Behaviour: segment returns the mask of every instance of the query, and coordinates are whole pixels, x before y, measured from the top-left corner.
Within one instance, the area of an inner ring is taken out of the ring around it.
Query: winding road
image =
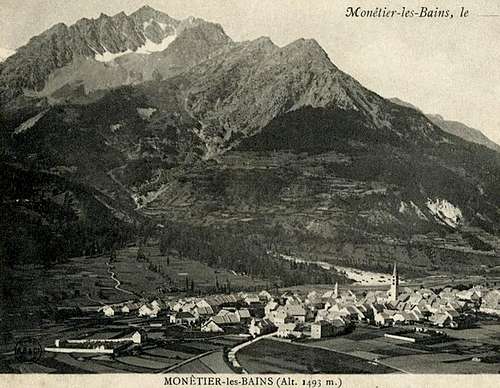
[[[111,267],[109,262],[106,263],[106,264],[108,268],[107,270],[110,275],[111,279],[115,281],[116,283],[117,284],[113,287],[117,290],[127,294],[134,295],[136,294],[132,292],[124,289],[120,287],[121,283],[116,277],[114,272],[112,270],[111,272]]]

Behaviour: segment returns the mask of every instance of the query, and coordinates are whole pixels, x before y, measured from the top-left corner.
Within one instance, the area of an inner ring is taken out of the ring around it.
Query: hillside
[[[177,21],[148,7],[130,16],[121,14],[54,28],[33,39],[0,67],[3,102],[0,112],[1,149],[5,159],[34,174],[50,174],[48,178],[80,187],[107,199],[113,211],[101,216],[107,220],[123,219],[130,224],[145,217],[202,234],[205,229],[235,235],[246,234],[245,249],[318,258],[362,268],[388,270],[396,260],[407,274],[426,274],[438,271],[463,271],[485,273],[498,262],[500,251],[500,153],[450,134],[418,110],[390,101],[367,89],[335,65],[315,40],[299,39],[281,48],[267,38],[234,43],[219,25],[193,18]],[[27,55],[48,45],[55,44],[45,65],[33,70]],[[158,43],[170,39],[160,52],[140,54],[146,40]],[[109,54],[115,55],[109,63],[97,60]],[[125,68],[129,78],[115,77]],[[20,73],[11,70],[19,65]]]
[[[483,145],[500,153],[500,145],[499,145],[491,140],[479,130],[469,127],[466,125],[457,121],[445,120],[440,114],[426,114],[427,118],[436,125],[445,131],[451,134],[459,137],[467,141]],[[399,105],[421,111],[420,109],[409,103],[397,98],[391,98],[390,101]]]
[[[499,145],[491,140],[479,130],[468,126],[464,124],[457,121],[446,120],[440,115],[434,115],[428,114],[427,117],[435,124],[444,130],[452,134],[460,137],[468,141],[483,145],[500,153],[500,145]]]

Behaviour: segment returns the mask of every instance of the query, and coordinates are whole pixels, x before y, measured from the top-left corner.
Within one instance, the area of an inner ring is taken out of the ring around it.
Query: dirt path
[[[111,279],[116,282],[116,285],[113,287],[117,290],[130,295],[135,295],[135,293],[124,289],[120,287],[121,283],[116,277],[114,272],[112,270],[111,272],[111,267],[109,262],[106,263],[106,264],[108,268],[107,270],[110,275]]]

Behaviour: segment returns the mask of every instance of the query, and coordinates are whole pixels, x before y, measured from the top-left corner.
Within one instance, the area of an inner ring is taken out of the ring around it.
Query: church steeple
[[[390,301],[396,301],[399,295],[399,277],[396,263],[394,263],[394,267],[393,272],[390,289],[389,292],[390,293],[389,298]]]

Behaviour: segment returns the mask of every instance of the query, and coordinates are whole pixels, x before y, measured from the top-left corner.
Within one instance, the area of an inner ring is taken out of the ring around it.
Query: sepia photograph
[[[441,387],[458,374],[500,383],[500,67],[500,1],[269,0],[0,0],[0,386],[57,386],[76,386],[66,380],[71,374],[81,386],[108,386],[127,376],[154,375],[151,386],[209,386],[326,387],[357,386],[345,379],[373,375],[386,385],[422,374]],[[373,388],[378,380],[361,380]],[[44,378],[45,383],[18,378]]]

